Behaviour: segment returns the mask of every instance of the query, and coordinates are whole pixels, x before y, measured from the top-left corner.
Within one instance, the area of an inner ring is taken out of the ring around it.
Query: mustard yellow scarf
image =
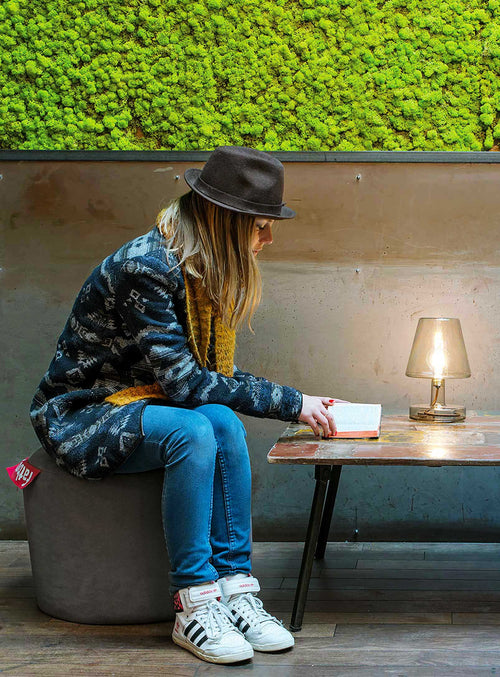
[[[219,314],[214,312],[213,306],[200,279],[190,276],[183,270],[186,293],[186,308],[188,341],[190,349],[200,367],[207,367],[209,347],[213,323],[215,342],[214,348],[215,356],[215,365],[209,365],[224,376],[232,376],[235,347],[235,331],[228,328],[223,322]],[[117,405],[124,405],[137,400],[153,398],[169,399],[164,393],[159,384],[155,384],[128,388],[120,391],[106,398],[105,401]]]

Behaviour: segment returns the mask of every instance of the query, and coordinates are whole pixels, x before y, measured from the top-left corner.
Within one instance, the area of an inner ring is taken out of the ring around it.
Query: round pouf
[[[27,532],[37,603],[41,610],[54,617],[79,623],[104,624],[144,623],[172,620],[175,614],[168,589],[170,568],[161,519],[161,496],[164,470],[130,474],[117,474],[98,481],[77,478],[60,469],[42,448],[28,460],[42,472],[23,491]]]

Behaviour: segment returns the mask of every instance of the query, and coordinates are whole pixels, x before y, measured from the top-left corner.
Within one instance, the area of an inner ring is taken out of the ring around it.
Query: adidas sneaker
[[[218,580],[223,596],[223,601],[232,615],[234,624],[242,633],[255,650],[265,652],[276,651],[289,648],[294,646],[294,636],[284,627],[282,622],[264,610],[262,601],[256,597],[255,593],[259,592],[260,586],[257,579],[250,574],[238,574],[222,578]]]
[[[186,588],[177,591],[174,596],[174,607],[176,611],[176,616],[172,636],[174,642],[203,660],[214,663],[231,663],[245,660],[253,657],[253,649],[241,632],[236,629],[233,623],[231,614],[221,602],[221,593],[218,582],[212,582]]]

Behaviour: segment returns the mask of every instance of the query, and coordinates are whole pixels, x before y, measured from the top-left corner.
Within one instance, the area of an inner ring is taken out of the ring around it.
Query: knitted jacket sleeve
[[[173,275],[165,263],[144,256],[122,262],[116,273],[115,288],[118,311],[140,350],[150,365],[157,381],[166,395],[172,402],[193,407],[209,403],[225,404],[234,410],[248,415],[290,421],[298,419],[302,404],[302,394],[295,389],[241,372],[229,377],[199,366],[189,348],[185,329],[180,321],[176,305],[185,298],[180,288],[181,283],[178,276]]]

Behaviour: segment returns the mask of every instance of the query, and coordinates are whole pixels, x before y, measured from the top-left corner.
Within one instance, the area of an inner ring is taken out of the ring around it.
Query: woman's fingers
[[[336,431],[336,427],[334,417],[331,412],[330,410],[327,410],[326,416],[329,422],[330,429],[330,433],[331,435],[335,435]]]
[[[317,419],[312,418],[307,421],[316,436],[321,436],[321,433],[324,438],[328,438],[335,435],[336,429],[334,420],[331,418],[326,416],[322,418],[319,415]]]
[[[312,429],[315,435],[319,436],[322,430],[324,438],[335,434],[336,430],[334,415],[335,410],[334,407],[335,403],[344,403],[348,401],[326,397],[314,397],[303,394],[303,405],[299,420],[308,424]]]
[[[330,423],[326,415],[326,410],[324,414],[322,411],[318,411],[316,415],[316,419],[319,424],[322,428],[324,436],[325,437],[329,437],[330,433]]]
[[[319,428],[316,421],[313,416],[311,416],[307,418],[306,422],[309,424],[313,431],[316,436],[319,436],[320,433]]]

